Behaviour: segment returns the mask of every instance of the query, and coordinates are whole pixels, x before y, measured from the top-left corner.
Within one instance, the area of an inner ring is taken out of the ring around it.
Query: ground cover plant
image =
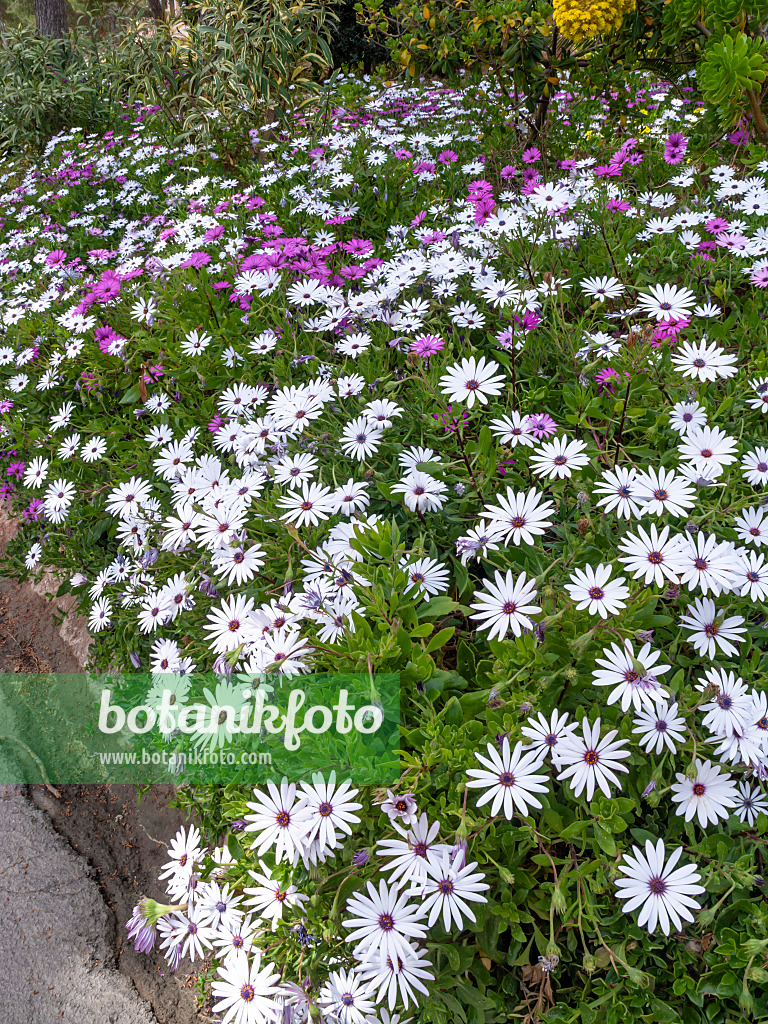
[[[738,133],[707,148],[692,84],[672,91],[639,75],[627,85],[625,133],[605,139],[604,100],[562,89],[550,133],[536,146],[515,145],[518,125],[497,118],[496,84],[345,82],[324,123],[308,119],[275,140],[253,139],[257,159],[233,173],[196,147],[168,143],[157,110],[139,108],[103,137],[75,131],[53,138],[39,164],[3,173],[1,397],[5,491],[25,523],[7,564],[18,575],[54,566],[89,616],[97,667],[153,672],[150,705],[171,687],[179,705],[217,706],[314,670],[400,673],[403,777],[390,791],[356,787],[355,778],[197,789],[183,797],[200,820],[169,843],[168,905],[143,900],[127,926],[139,949],[160,949],[173,970],[189,956],[223,1020],[434,1021],[742,1021],[767,1018],[768,901],[763,878],[768,762],[766,488],[768,161]],[[220,676],[215,692],[201,688],[197,672]],[[231,738],[222,727],[207,742],[225,749]]]

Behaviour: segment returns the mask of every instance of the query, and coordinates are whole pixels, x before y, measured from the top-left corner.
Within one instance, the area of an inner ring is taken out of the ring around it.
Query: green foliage
[[[705,99],[712,107],[722,129],[728,130],[745,117],[750,117],[754,130],[763,143],[768,139],[768,126],[763,109],[768,52],[762,19],[766,7],[758,0],[672,0],[659,11],[651,11],[650,21],[658,20],[662,28],[655,55],[677,65],[683,71],[692,65],[696,66],[698,83]],[[675,81],[674,70],[662,73],[667,80]]]
[[[93,129],[105,127],[111,113],[96,49],[88,39],[75,33],[63,38],[40,38],[31,29],[19,28],[10,34],[5,45],[0,48],[0,153],[10,153],[40,150],[54,134],[70,127],[87,126]]]
[[[766,64],[762,41],[740,33],[735,35],[727,35],[707,48],[705,56],[698,69],[698,81],[706,100],[719,108],[723,116],[727,118],[744,93],[760,86],[766,77]]]
[[[280,0],[264,0],[250,5],[241,0],[195,0],[184,9],[192,23],[182,31],[177,24],[160,22],[150,34],[141,23],[128,30],[116,56],[132,100],[160,105],[177,139],[201,138],[211,143],[225,132],[229,138],[244,144],[247,130],[276,118],[282,122],[314,101],[321,89],[318,79],[333,62],[327,40],[337,17],[322,0],[296,4]]]

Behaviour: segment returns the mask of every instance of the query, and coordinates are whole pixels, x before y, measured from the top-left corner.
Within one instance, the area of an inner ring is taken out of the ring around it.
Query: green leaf
[[[426,647],[426,652],[430,653],[445,645],[455,633],[455,627],[445,627],[433,636]]]
[[[442,618],[461,607],[458,603],[444,595],[434,597],[431,601],[422,604],[417,610],[418,619],[423,619],[429,616],[433,618]]]

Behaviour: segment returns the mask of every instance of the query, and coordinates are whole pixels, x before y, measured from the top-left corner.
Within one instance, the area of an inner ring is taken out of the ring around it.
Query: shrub
[[[39,151],[51,137],[65,128],[76,126],[88,126],[94,129],[104,128],[112,116],[107,87],[98,58],[98,51],[88,38],[74,32],[62,38],[41,38],[30,29],[20,28],[11,32],[4,45],[0,45],[0,152]]]
[[[158,22],[149,35],[141,22],[126,33],[117,57],[124,74],[129,99],[159,105],[175,138],[181,141],[202,137],[211,142],[226,133],[236,147],[247,143],[247,131],[275,119],[284,121],[314,102],[321,89],[318,80],[332,63],[328,40],[336,17],[326,4],[313,0],[293,5],[283,0],[261,0],[257,4],[236,0],[197,0],[184,8],[192,23],[182,34],[172,22]]]

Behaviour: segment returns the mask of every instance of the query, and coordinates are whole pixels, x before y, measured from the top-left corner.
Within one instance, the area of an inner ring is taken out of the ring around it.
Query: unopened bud
[[[553,908],[557,914],[562,915],[565,911],[567,907],[567,902],[563,893],[559,887],[556,887],[553,892],[552,899]],[[549,954],[549,947],[547,951]]]
[[[582,963],[584,970],[589,974],[593,973],[598,968],[599,964],[597,958],[593,955],[588,953],[584,955]]]

